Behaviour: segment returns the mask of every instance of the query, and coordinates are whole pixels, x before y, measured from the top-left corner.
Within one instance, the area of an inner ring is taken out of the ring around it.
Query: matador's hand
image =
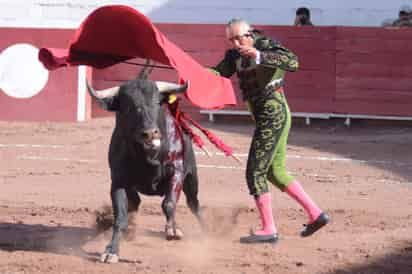
[[[237,48],[239,52],[242,56],[252,57],[250,58],[256,59],[257,55],[257,49],[253,47],[249,46],[241,45]]]

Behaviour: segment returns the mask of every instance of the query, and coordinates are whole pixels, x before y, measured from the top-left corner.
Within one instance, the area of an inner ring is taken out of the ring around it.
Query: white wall
[[[412,0],[394,0],[390,1],[376,0],[317,0],[309,1],[287,0],[283,1],[273,0],[205,0],[138,0],[134,1],[130,0],[117,1],[93,0],[0,0],[0,27],[39,27],[72,28],[77,27],[80,23],[91,11],[100,6],[108,4],[122,4],[132,6],[146,15],[154,22],[197,23],[224,23],[233,17],[241,17],[255,24],[291,25],[294,19],[294,13],[296,8],[303,5],[309,7],[312,12],[312,21],[317,25],[379,26],[387,18],[396,18],[400,6],[406,4],[412,6]]]

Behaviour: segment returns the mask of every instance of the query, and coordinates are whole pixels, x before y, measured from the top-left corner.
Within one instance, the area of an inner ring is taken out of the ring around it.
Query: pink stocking
[[[277,230],[274,224],[273,216],[272,213],[271,198],[271,194],[268,192],[256,197],[255,199],[256,205],[259,211],[261,219],[262,227],[262,229],[254,231],[255,236],[256,235],[267,235],[276,234]]]
[[[311,223],[318,218],[322,211],[309,196],[304,190],[301,185],[298,181],[293,181],[293,182],[289,184],[286,188],[286,192],[300,204],[305,210],[309,216],[310,222],[308,223]]]

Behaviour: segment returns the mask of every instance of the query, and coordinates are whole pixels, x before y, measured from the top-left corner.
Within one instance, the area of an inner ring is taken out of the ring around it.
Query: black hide
[[[168,153],[170,145],[166,132],[166,105],[161,105],[167,98],[167,94],[159,93],[156,84],[152,81],[138,78],[123,84],[115,96],[100,99],[94,96],[105,109],[116,112],[116,123],[111,139],[109,151],[109,162],[111,174],[111,196],[114,216],[113,237],[102,257],[104,261],[108,261],[111,256],[118,256],[120,236],[128,228],[128,212],[137,210],[140,203],[139,194],[165,196],[161,207],[166,216],[166,228],[171,228],[176,233],[175,213],[177,200],[179,196],[176,191],[172,190],[171,182],[174,172],[174,165],[168,160]],[[191,139],[183,133],[183,141],[184,155],[183,159],[184,171],[180,189],[185,193],[187,204],[201,223],[198,198],[198,180],[195,159]],[[165,235],[169,239],[170,235]]]

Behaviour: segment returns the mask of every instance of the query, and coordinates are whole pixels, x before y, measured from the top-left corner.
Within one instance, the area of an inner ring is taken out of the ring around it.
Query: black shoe
[[[304,225],[305,227],[301,232],[301,236],[303,237],[307,237],[311,235],[324,226],[328,223],[329,223],[330,219],[328,215],[325,213],[321,213],[317,219],[313,222],[309,224]]]
[[[253,235],[242,237],[240,239],[240,243],[245,243],[249,244],[254,243],[276,243],[278,240],[278,235],[276,234],[263,235],[259,235],[251,234]]]

